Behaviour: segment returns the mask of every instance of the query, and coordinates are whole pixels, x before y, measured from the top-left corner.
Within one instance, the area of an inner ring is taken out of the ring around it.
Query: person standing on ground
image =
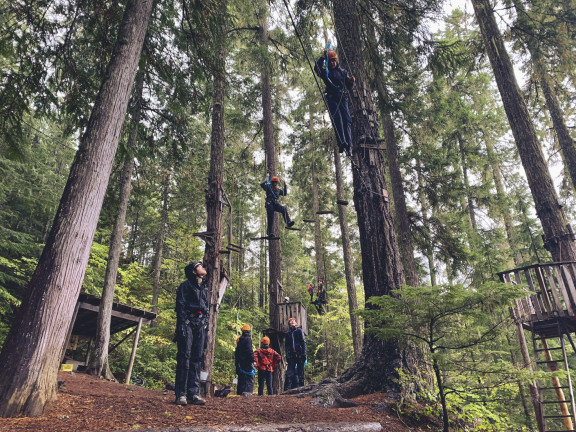
[[[185,267],[185,273],[187,280],[180,285],[177,291],[175,309],[177,317],[177,321],[174,339],[177,343],[177,359],[175,388],[176,404],[181,405],[193,404],[202,405],[206,402],[199,394],[200,371],[208,324],[209,305],[208,296],[208,287],[205,279],[207,274],[201,262],[192,262]]]
[[[264,391],[264,381],[266,384],[268,396],[276,393],[274,393],[272,382],[272,378],[273,370],[277,367],[281,360],[280,354],[273,349],[269,347],[270,341],[269,337],[264,336],[261,340],[261,347],[254,352],[254,359],[256,363],[256,367],[258,370],[258,395],[263,397]]]
[[[254,379],[255,372],[254,365],[253,345],[251,335],[251,326],[245,323],[242,328],[242,335],[238,338],[235,353],[236,372],[238,376],[237,394],[241,395],[244,393],[253,393]]]
[[[306,351],[306,343],[304,334],[301,328],[297,328],[297,322],[295,318],[291,317],[288,321],[289,327],[285,337],[285,348],[286,352],[287,368],[285,380],[285,389],[287,390],[304,385],[304,366],[307,360]]]

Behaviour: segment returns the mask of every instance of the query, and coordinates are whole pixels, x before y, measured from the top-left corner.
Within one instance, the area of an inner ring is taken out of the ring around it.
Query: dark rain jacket
[[[306,343],[304,334],[301,328],[296,327],[294,328],[290,328],[286,333],[285,341],[285,345],[286,355],[287,359],[297,358],[303,361],[306,359]]]
[[[324,57],[320,57],[317,61],[314,69],[316,73],[325,83],[325,90],[327,98],[337,99],[344,98],[346,101],[348,97],[348,91],[352,89],[355,85],[349,78],[348,72],[344,69],[342,69],[338,63],[335,68],[331,70],[328,69],[328,77],[326,73],[325,61]]]
[[[197,325],[201,325],[208,322],[209,305],[208,296],[208,289],[206,280],[203,280],[199,285],[194,274],[192,280],[188,279],[179,286],[176,296],[176,304],[175,309],[177,316],[177,325],[188,324]]]
[[[251,372],[253,369],[253,365],[254,361],[252,340],[250,332],[243,332],[238,340],[235,352],[235,357],[236,367],[240,367],[243,371],[247,372]]]
[[[266,194],[266,204],[275,203],[278,201],[279,196],[287,196],[287,187],[285,182],[282,189],[278,188],[274,189],[269,181],[265,181],[260,184],[263,190],[265,190]]]

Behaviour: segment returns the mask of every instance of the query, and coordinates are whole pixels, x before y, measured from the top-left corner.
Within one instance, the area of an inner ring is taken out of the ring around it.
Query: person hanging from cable
[[[314,68],[315,72],[324,82],[326,86],[325,91],[326,100],[336,134],[337,142],[340,154],[345,151],[349,156],[352,150],[351,126],[352,122],[348,106],[348,93],[354,86],[356,81],[354,76],[349,75],[347,71],[341,68],[338,62],[338,57],[335,51],[329,49],[329,44],[328,48],[324,50],[324,55],[318,59]]]
[[[281,213],[288,228],[292,228],[295,222],[290,219],[286,207],[278,203],[279,196],[287,196],[287,189],[286,182],[284,182],[283,190],[279,188],[280,179],[276,176],[269,178],[269,175],[266,180],[260,184],[266,193],[265,207],[267,212],[267,237],[274,237],[274,212],[278,212]]]

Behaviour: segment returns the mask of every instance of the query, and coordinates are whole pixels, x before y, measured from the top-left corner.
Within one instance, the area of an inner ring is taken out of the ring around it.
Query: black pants
[[[175,385],[175,393],[176,397],[185,396],[189,398],[199,393],[199,382],[201,362],[206,334],[206,329],[203,323],[193,324],[182,324],[177,326],[176,333],[176,338],[178,351],[177,356],[176,376]]]
[[[299,387],[304,385],[304,360],[300,358],[296,357],[288,357],[287,360],[287,369],[285,379],[285,389],[287,390]]]
[[[264,382],[266,383],[267,391],[267,395],[274,395],[272,384],[272,372],[267,370],[263,370],[259,369],[258,372],[258,395],[263,397],[264,391]]]
[[[267,225],[267,235],[272,236],[274,232],[274,212],[278,212],[282,214],[282,215],[287,226],[291,220],[288,214],[286,207],[282,205],[277,202],[266,202],[267,220],[268,224]]]
[[[241,395],[246,392],[249,393],[253,393],[254,381],[254,375],[248,375],[240,371],[238,374],[237,395]]]

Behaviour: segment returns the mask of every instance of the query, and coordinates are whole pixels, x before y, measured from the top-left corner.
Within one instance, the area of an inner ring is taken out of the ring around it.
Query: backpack
[[[230,386],[226,386],[222,389],[219,389],[215,391],[214,396],[217,397],[225,397],[229,395],[231,391],[231,387]]]

